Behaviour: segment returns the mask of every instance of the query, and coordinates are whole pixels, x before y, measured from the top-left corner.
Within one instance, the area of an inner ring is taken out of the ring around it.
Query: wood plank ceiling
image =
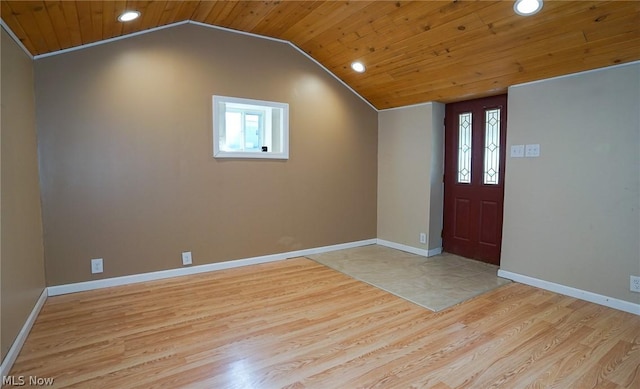
[[[449,102],[502,93],[511,85],[597,68],[640,60],[640,1],[546,1],[541,13],[525,18],[514,13],[512,1],[245,1],[2,1],[1,5],[1,18],[33,55],[39,55],[182,21],[190,20],[290,41],[318,61],[377,108],[382,109],[433,101]],[[117,21],[117,16],[125,9],[141,11],[140,19],[125,24]],[[364,74],[352,72],[350,62],[360,60],[368,67]]]

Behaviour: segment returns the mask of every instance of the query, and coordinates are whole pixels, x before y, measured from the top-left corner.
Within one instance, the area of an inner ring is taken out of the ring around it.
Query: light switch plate
[[[511,147],[510,156],[513,158],[523,158],[525,153],[525,146],[523,145],[512,145]]]
[[[539,157],[540,155],[540,145],[538,144],[527,144],[525,147],[525,157]]]

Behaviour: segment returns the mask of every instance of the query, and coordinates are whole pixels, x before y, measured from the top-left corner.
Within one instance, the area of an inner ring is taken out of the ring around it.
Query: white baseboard
[[[385,240],[381,239],[377,239],[377,244],[383,246],[403,251],[423,256],[428,257],[429,255],[429,251],[425,249],[422,249],[406,245]]]
[[[275,254],[196,266],[112,278],[49,287],[44,289],[33,309],[0,366],[0,375],[4,377],[8,375],[38,315],[48,296],[53,296],[135,283],[164,279],[178,276],[196,274],[206,272],[250,265],[276,261],[303,256],[375,244],[378,243],[376,239],[358,241]]]
[[[576,298],[619,310],[638,315],[640,315],[640,304],[638,304],[610,297],[587,291],[547,281],[524,275],[503,270],[498,270],[498,276],[509,279],[513,281],[543,289]]]
[[[118,277],[62,285],[52,286],[48,287],[48,295],[52,296],[104,288],[129,284],[164,279],[178,276],[189,275],[244,266],[277,261],[297,257],[374,244],[376,244],[376,239],[365,240],[308,249],[255,257],[208,264],[173,269]]]
[[[377,239],[377,244],[391,248],[427,257],[431,257],[442,253],[442,247],[435,248],[430,250],[418,248],[406,245],[385,240],[381,239]]]
[[[25,342],[30,331],[35,321],[47,298],[47,287],[42,292],[26,321],[17,336],[7,354],[0,365],[0,376],[4,377],[8,375]]]
[[[428,250],[428,254],[427,256],[429,257],[441,254],[443,251],[442,247],[439,247],[434,249]]]

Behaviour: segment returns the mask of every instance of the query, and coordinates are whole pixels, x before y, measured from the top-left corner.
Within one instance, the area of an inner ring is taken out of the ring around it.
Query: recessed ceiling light
[[[514,10],[517,14],[525,16],[533,15],[541,10],[543,5],[543,0],[516,0],[514,4]]]
[[[366,69],[366,67],[360,62],[354,62],[351,64],[351,68],[355,71],[359,73],[363,73]]]
[[[126,22],[131,21],[138,18],[139,17],[141,13],[138,11],[124,11],[117,19],[121,22]]]

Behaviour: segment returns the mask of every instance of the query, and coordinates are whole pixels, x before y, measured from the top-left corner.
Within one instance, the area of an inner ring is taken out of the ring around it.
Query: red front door
[[[504,171],[506,136],[507,95],[502,95],[446,105],[445,134],[445,185],[443,249],[448,252],[494,264],[499,265],[501,248],[504,192]]]

